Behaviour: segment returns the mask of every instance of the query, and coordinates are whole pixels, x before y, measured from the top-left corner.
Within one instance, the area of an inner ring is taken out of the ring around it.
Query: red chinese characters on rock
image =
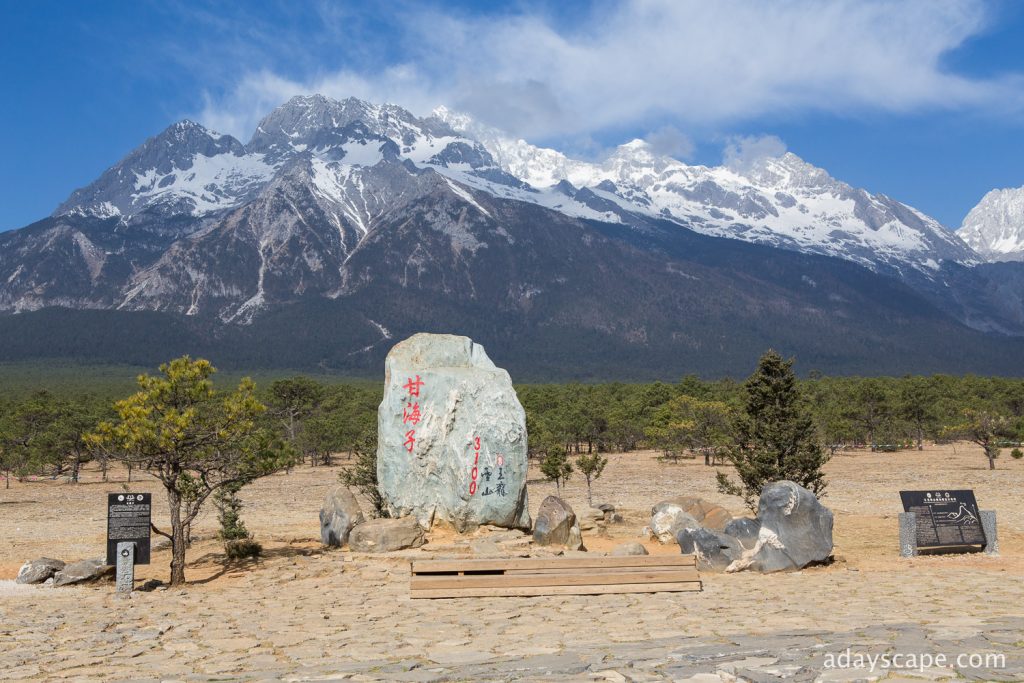
[[[407,391],[407,402],[403,410],[402,422],[406,425],[412,424],[412,428],[405,432],[404,448],[411,454],[415,448],[416,438],[415,428],[422,419],[422,415],[418,401],[414,402],[411,399],[420,397],[421,388],[425,384],[419,375],[414,378],[407,378],[407,383],[403,386]]]
[[[479,474],[479,467],[478,469],[481,447],[481,441],[479,436],[475,436],[473,440],[474,457],[473,464],[471,471],[471,481],[469,487],[469,495],[472,496],[476,493],[477,487],[477,482]]]

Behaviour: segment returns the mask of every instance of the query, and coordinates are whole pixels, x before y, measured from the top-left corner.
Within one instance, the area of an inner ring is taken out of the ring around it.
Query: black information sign
[[[917,546],[921,548],[972,545],[985,545],[986,541],[980,520],[980,516],[973,490],[901,491],[900,494],[905,511],[916,513]]]
[[[152,493],[110,493],[108,498],[107,553],[107,565],[117,565],[117,546],[119,542],[135,542],[135,564],[150,564],[150,528]]]

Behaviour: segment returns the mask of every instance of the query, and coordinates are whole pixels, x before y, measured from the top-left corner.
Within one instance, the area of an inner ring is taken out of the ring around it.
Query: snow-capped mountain
[[[586,188],[629,211],[672,220],[701,233],[767,244],[777,247],[844,258],[874,269],[902,272],[909,266],[927,272],[937,270],[942,260],[970,264],[979,262],[977,256],[960,238],[920,211],[883,195],[873,195],[835,179],[789,152],[779,158],[764,157],[743,168],[693,166],[653,153],[649,144],[639,139],[620,146],[604,162],[592,163],[571,159],[556,150],[540,148],[474,122],[470,117],[441,107],[433,113],[457,129],[478,138],[504,170],[535,187],[544,188],[567,182],[575,188]]]
[[[992,190],[969,212],[958,232],[959,236],[980,255],[990,261],[1024,261],[1024,187]]]
[[[397,106],[311,96],[293,98],[263,118],[247,144],[184,120],[145,142],[88,186],[74,192],[50,217],[0,236],[0,312],[99,311],[123,321],[170,321],[155,338],[173,337],[183,323],[223,341],[251,329],[250,349],[278,343],[272,355],[299,364],[331,358],[340,367],[374,358],[388,340],[423,329],[456,330],[501,340],[533,367],[554,363],[551,353],[645,367],[718,354],[723,365],[776,344],[848,371],[874,369],[875,348],[886,348],[889,359],[969,358],[980,343],[987,363],[1018,357],[973,330],[1024,336],[1024,273],[1014,264],[982,264],[973,250],[933,220],[896,200],[852,188],[790,154],[737,168],[693,166],[654,153],[644,141],[627,142],[601,163],[581,162],[489,129],[444,109],[422,119]],[[0,317],[0,345],[43,335],[3,332],[11,317]],[[952,335],[962,344],[920,349]],[[318,346],[309,344],[324,330],[333,330]],[[931,371],[955,367],[936,359]]]
[[[198,216],[235,206],[272,178],[276,169],[261,153],[248,153],[243,145],[231,136],[217,134],[192,121],[185,120],[175,124],[143,144],[85,188],[77,190],[55,210],[55,215],[77,212],[102,217],[123,216],[127,219],[145,210],[155,210],[166,215],[190,214]]]

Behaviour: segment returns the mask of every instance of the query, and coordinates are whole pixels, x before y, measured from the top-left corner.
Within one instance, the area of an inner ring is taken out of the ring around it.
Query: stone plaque
[[[113,566],[117,565],[117,543],[131,542],[135,543],[134,564],[150,564],[150,530],[152,493],[109,493],[108,498],[108,515],[106,564]]]
[[[901,491],[900,494],[905,511],[916,513],[916,543],[918,548],[928,548],[973,545],[986,545],[986,540],[980,519],[980,515],[973,490],[936,490],[932,491]]]

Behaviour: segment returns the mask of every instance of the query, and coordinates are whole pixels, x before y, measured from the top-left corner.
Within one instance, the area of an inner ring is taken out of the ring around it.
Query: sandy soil
[[[705,575],[705,590],[699,594],[647,595],[463,601],[409,601],[407,561],[453,541],[439,532],[423,549],[385,557],[321,549],[317,514],[324,496],[336,485],[339,467],[298,469],[261,480],[244,491],[246,524],[267,549],[259,563],[226,564],[215,534],[216,518],[209,510],[195,524],[196,543],[189,552],[188,591],[137,592],[131,601],[117,601],[110,584],[60,589],[15,587],[11,582],[23,561],[44,555],[69,560],[102,556],[105,536],[105,493],[123,490],[156,492],[155,524],[167,525],[158,483],[145,477],[127,485],[120,471],[106,483],[91,469],[77,486],[47,480],[12,484],[10,490],[0,489],[0,649],[18,654],[15,666],[0,670],[0,678],[104,678],[109,667],[129,658],[141,674],[159,677],[247,672],[259,667],[279,672],[346,663],[402,657],[458,662],[458,652],[501,654],[552,652],[604,642],[627,642],[679,635],[767,634],[789,629],[850,630],[886,622],[928,624],[943,628],[1024,614],[1024,506],[1024,462],[1004,457],[991,472],[979,448],[961,444],[897,453],[843,452],[826,466],[830,486],[824,501],[835,513],[835,564],[785,575]],[[583,532],[589,550],[604,551],[621,542],[637,540],[653,503],[676,494],[700,495],[744,515],[742,501],[715,492],[714,470],[695,460],[661,464],[653,452],[614,454],[593,492],[595,503],[610,502],[627,518],[624,524],[611,526],[607,539]],[[899,489],[973,488],[981,507],[998,511],[1001,556],[957,555],[899,559],[897,537]],[[138,568],[137,579],[168,579],[169,551],[156,550],[151,565]],[[536,474],[528,484],[532,512],[555,489]],[[577,476],[561,494],[577,509],[586,507],[586,484]],[[135,630],[151,634],[149,639],[116,638],[126,609]],[[676,548],[645,540],[651,552],[678,553]]]

